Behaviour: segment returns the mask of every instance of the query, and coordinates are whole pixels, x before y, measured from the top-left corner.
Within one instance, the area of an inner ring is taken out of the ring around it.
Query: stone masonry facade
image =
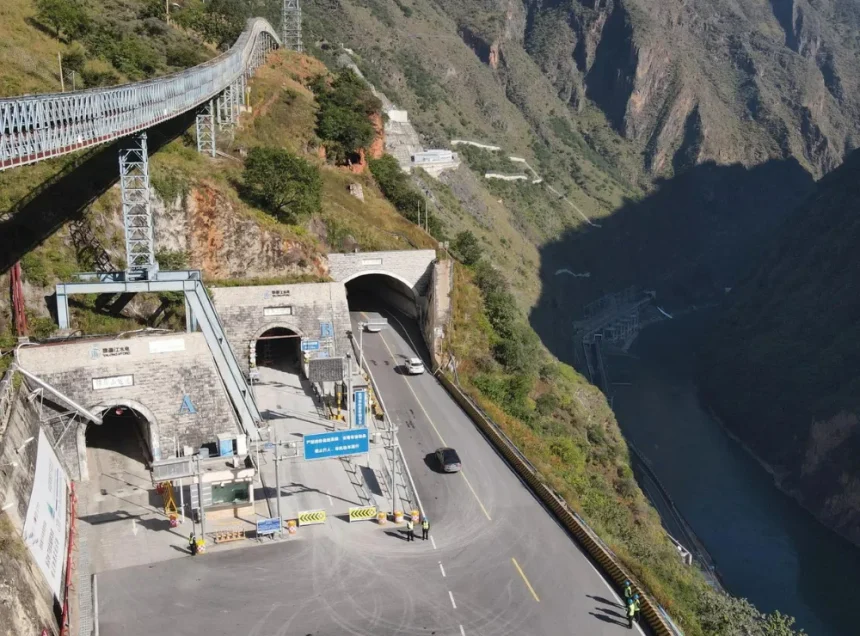
[[[436,258],[436,250],[404,250],[402,251],[366,252],[339,254],[329,254],[329,267],[332,279],[340,283],[345,283],[363,274],[385,274],[398,279],[419,295],[424,295],[432,273],[432,266]]]
[[[332,355],[339,356],[351,351],[346,332],[351,328],[345,288],[342,283],[309,283],[286,285],[238,287],[213,287],[209,290],[231,347],[242,370],[248,374],[250,363],[250,346],[269,329],[280,327],[290,329],[306,340],[322,340],[326,335],[325,330],[330,324],[333,340]]]
[[[241,429],[202,332],[154,336],[142,336],[112,340],[85,339],[74,342],[21,348],[19,358],[22,367],[90,411],[99,414],[108,408],[122,405],[134,409],[146,419],[149,427],[149,447],[154,460],[172,456],[174,438],[180,447],[189,446],[195,449],[206,443],[215,442],[218,434],[240,434]],[[87,425],[77,419],[73,430],[66,430],[69,417],[52,417],[45,426],[53,435],[53,442],[60,438],[59,451],[72,479],[87,479],[84,432]],[[45,391],[43,408],[48,409],[55,400]],[[68,411],[63,405],[59,410]]]

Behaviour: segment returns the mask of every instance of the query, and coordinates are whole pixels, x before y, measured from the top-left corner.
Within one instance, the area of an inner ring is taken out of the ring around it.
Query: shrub
[[[286,223],[296,223],[321,209],[321,201],[322,181],[317,167],[303,159],[283,149],[264,147],[252,148],[245,162],[244,179],[246,194],[259,203],[277,219]]]
[[[319,105],[317,116],[317,134],[324,142],[329,155],[338,163],[345,163],[350,156],[358,153],[359,149],[368,147],[375,135],[375,130],[369,116],[381,113],[381,102],[375,96],[369,86],[351,69],[346,69],[339,74],[329,87],[323,77],[316,78],[310,85],[316,95]]]
[[[43,24],[53,28],[58,39],[64,34],[67,40],[79,39],[86,33],[90,26],[90,19],[83,5],[75,0],[36,0],[36,19]]]
[[[427,207],[424,196],[412,184],[409,178],[401,169],[396,159],[390,155],[385,154],[381,159],[369,161],[370,170],[386,197],[404,217],[414,223],[418,222],[419,209],[422,210],[422,226],[425,220],[424,215],[429,215],[427,222],[429,233],[438,240],[444,240],[444,233],[441,222]]]
[[[478,240],[472,232],[467,230],[459,233],[455,238],[451,246],[452,250],[462,263],[466,265],[474,265],[481,259],[483,252]]]
[[[119,76],[115,72],[110,70],[102,71],[89,68],[84,68],[81,72],[81,78],[85,86],[89,88],[111,86],[118,84],[120,80]]]

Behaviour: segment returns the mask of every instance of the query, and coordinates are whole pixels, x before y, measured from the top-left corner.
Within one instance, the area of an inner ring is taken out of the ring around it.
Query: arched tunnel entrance
[[[274,327],[267,330],[258,337],[255,345],[256,367],[264,367],[294,374],[301,373],[301,336],[291,329],[284,327]]]
[[[363,353],[365,363],[380,370],[380,377],[385,372],[409,374],[421,367],[413,363],[411,372],[409,361],[419,357],[425,365],[430,365],[431,359],[425,343],[419,319],[419,303],[424,300],[405,282],[394,276],[382,273],[362,274],[345,283],[352,327],[356,342]]]
[[[147,471],[153,459],[152,453],[150,424],[145,416],[133,408],[121,404],[105,409],[102,414],[103,423],[99,425],[91,424],[86,427],[85,438],[88,463],[92,470],[91,458],[100,459],[108,459],[111,466],[130,463],[141,466]]]
[[[404,282],[392,275],[381,273],[370,273],[357,276],[345,284],[350,312],[363,311],[377,312],[388,309],[392,309],[413,319],[418,319],[418,297],[414,290]]]

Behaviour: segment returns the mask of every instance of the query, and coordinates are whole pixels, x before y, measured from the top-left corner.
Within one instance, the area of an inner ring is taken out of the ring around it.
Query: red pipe
[[[26,336],[28,330],[23,292],[21,267],[20,262],[16,262],[11,269],[11,281],[14,321],[17,336]]]

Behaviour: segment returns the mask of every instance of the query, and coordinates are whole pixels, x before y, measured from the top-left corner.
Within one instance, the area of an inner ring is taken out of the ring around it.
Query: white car
[[[381,332],[385,325],[380,323],[369,323],[365,325],[365,331],[371,333],[377,333]]]
[[[415,357],[413,358],[409,358],[404,365],[404,368],[407,374],[412,375],[419,375],[425,372],[424,362],[419,358]]]

